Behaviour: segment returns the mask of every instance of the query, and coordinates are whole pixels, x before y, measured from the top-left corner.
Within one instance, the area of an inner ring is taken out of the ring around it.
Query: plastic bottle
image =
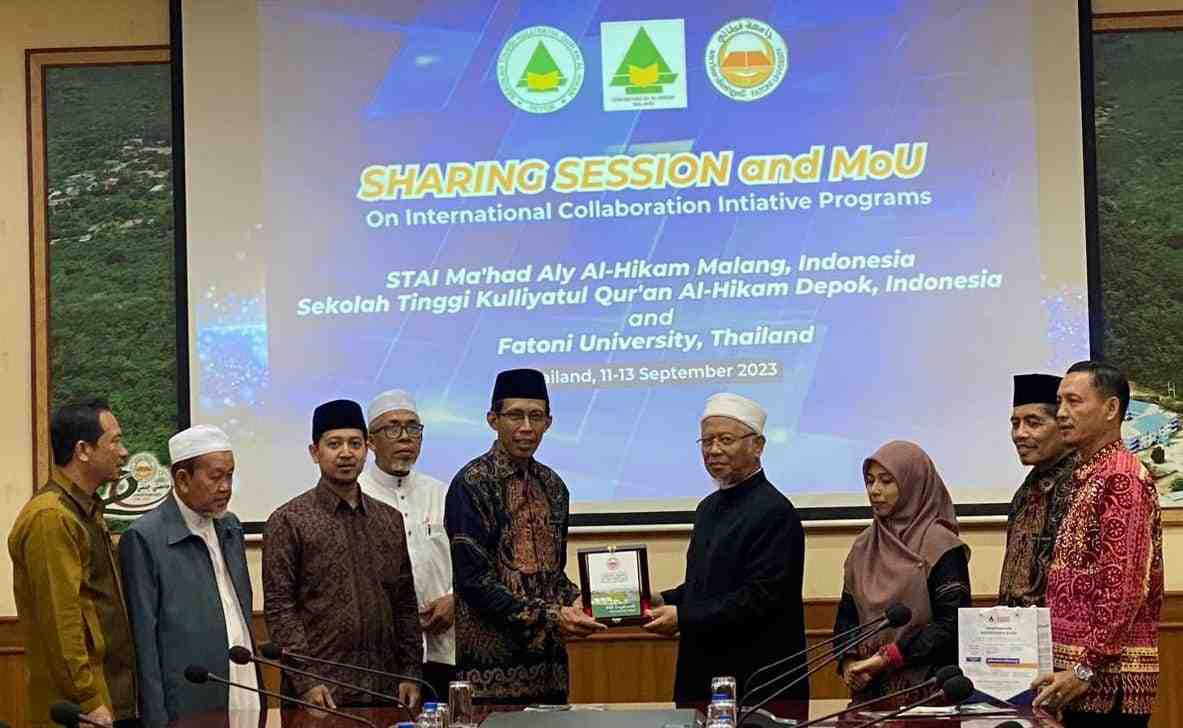
[[[438,721],[436,713],[437,703],[433,702],[429,702],[424,704],[423,708],[415,724],[415,728],[438,728]]]

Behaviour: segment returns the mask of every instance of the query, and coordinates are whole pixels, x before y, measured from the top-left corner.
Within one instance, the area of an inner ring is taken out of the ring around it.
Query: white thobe
[[[249,629],[222,552],[213,519],[202,515],[185,505],[173,492],[184,520],[190,531],[205,543],[212,563],[223,612],[227,638],[229,646],[242,646],[254,651]],[[230,686],[228,707],[231,712],[257,710],[260,706],[260,695],[248,690]],[[230,681],[253,688],[258,689],[257,675],[254,663],[240,665],[228,660],[228,677]],[[184,595],[173,595],[183,600]]]
[[[449,541],[444,526],[444,507],[447,488],[441,481],[414,470],[402,477],[388,474],[371,461],[358,479],[359,485],[366,494],[399,510],[403,517],[418,604],[422,608],[427,604],[452,592],[452,567]],[[424,661],[449,665],[455,665],[455,633],[453,626],[444,632],[425,636]]]

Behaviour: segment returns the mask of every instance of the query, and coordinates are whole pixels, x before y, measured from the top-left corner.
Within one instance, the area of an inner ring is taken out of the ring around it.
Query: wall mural
[[[1134,386],[1134,398],[1122,429],[1126,444],[1137,453],[1155,477],[1163,505],[1183,505],[1183,215],[1183,32],[1162,30],[1094,34],[1099,230],[1105,358],[1126,370]]]

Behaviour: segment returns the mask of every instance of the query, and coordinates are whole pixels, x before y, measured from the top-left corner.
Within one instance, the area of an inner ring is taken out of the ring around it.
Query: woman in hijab
[[[882,447],[863,463],[864,480],[873,514],[873,523],[856,538],[844,566],[844,587],[835,625],[835,634],[880,618],[891,604],[902,603],[911,609],[911,621],[902,627],[885,630],[859,646],[839,661],[839,672],[857,700],[871,699],[918,685],[928,679],[940,667],[957,664],[957,609],[971,606],[968,566],[969,548],[960,539],[952,500],[931,459],[917,444],[894,440]],[[895,704],[901,705],[914,695],[904,694]],[[839,650],[850,641],[837,644]]]

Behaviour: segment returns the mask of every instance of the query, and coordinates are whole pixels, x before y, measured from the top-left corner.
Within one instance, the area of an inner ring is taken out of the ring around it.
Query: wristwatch
[[[1094,670],[1090,667],[1081,663],[1076,663],[1072,668],[1073,675],[1079,680],[1086,683],[1090,683],[1094,675]]]

